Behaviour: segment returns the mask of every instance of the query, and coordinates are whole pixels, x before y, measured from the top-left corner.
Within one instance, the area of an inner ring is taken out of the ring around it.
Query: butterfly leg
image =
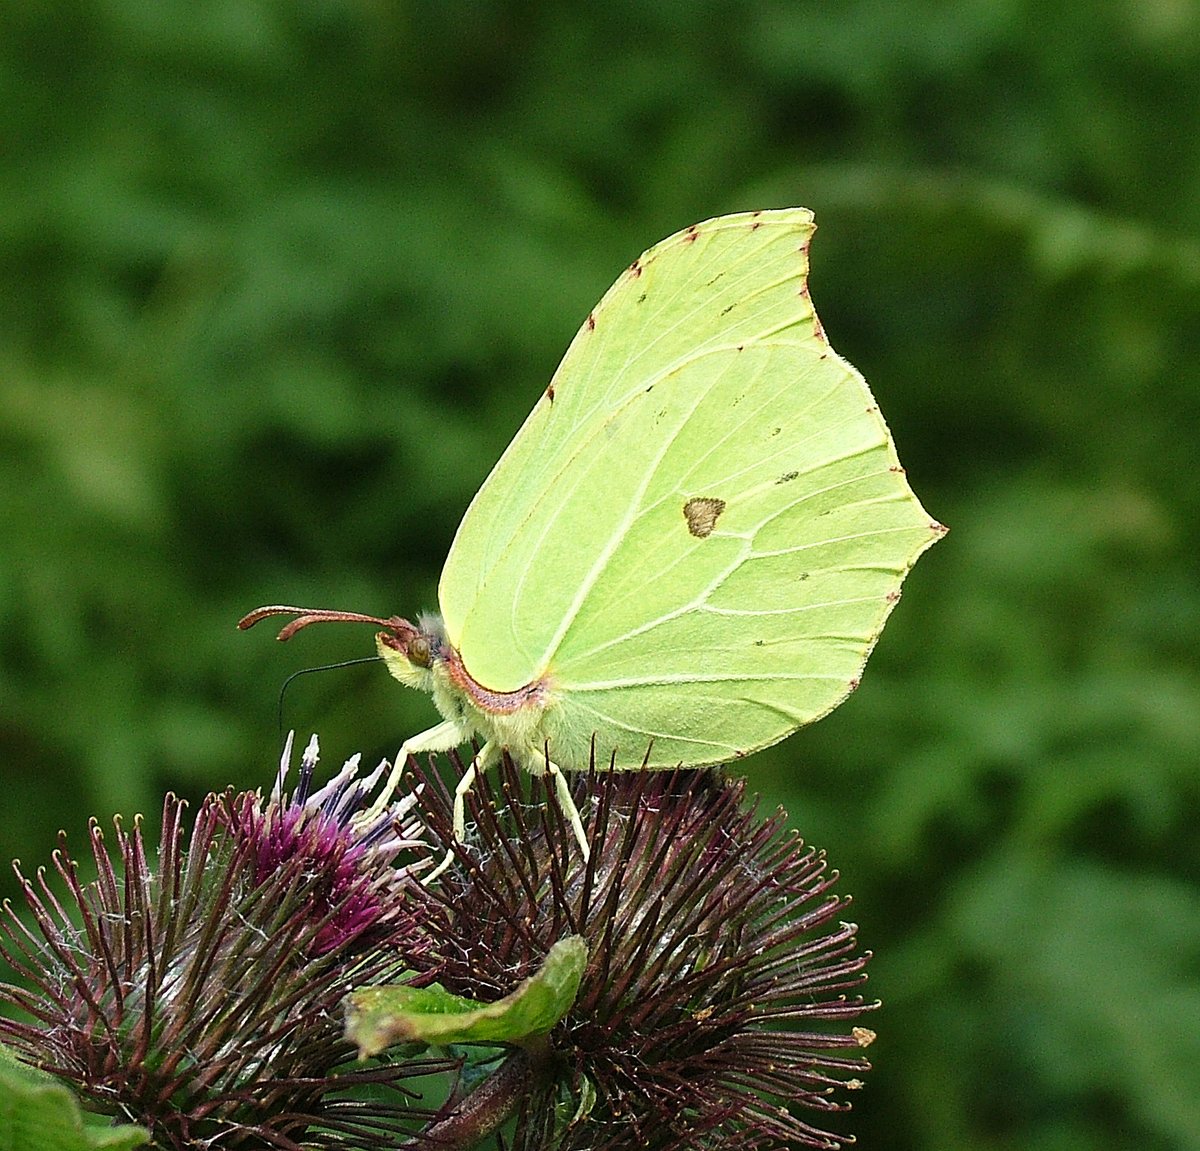
[[[447,751],[469,741],[472,732],[455,721],[445,721],[408,739],[403,743],[396,756],[386,784],[375,801],[367,811],[357,818],[364,826],[377,819],[387,807],[400,781],[410,755]]]
[[[465,798],[479,776],[489,768],[498,758],[496,746],[489,741],[483,745],[455,787],[452,817],[453,838],[458,842],[464,842],[466,833],[465,822]],[[422,883],[427,886],[439,877],[449,867],[455,855],[451,848],[436,868],[422,879]]]
[[[561,809],[570,823],[585,862],[590,859],[590,848],[580,814],[571,794],[567,780],[563,772],[552,760],[546,759],[546,772],[553,777],[558,801]]]
[[[463,842],[465,838],[465,798],[480,775],[489,769],[499,759],[498,750],[495,744],[489,741],[484,743],[455,788],[453,812],[453,834],[456,841]]]

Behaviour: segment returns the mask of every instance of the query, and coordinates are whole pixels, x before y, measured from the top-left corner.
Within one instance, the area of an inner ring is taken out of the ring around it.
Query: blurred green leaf
[[[1194,976],[1200,965],[1200,898],[1184,884],[1121,874],[1110,867],[1089,863],[1056,864],[1012,850],[1005,858],[993,858],[964,879],[960,896],[952,902],[947,928],[968,954],[984,962],[994,975],[990,994],[1005,1005],[1000,1021],[1009,1043],[1022,1049],[1020,1058],[1064,1096],[1085,1099],[1103,1094],[1122,1100],[1150,1130],[1183,1148],[1200,1132],[1200,990]]]
[[[52,1078],[19,1063],[4,1049],[0,1048],[0,1146],[9,1151],[112,1151],[141,1146],[149,1142],[149,1134],[142,1128],[128,1125],[99,1127],[86,1125],[77,1100],[66,1087]]]

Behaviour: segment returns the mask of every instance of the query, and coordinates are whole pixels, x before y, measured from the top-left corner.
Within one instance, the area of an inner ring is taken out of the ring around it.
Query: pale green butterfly
[[[689,227],[654,246],[627,268],[582,325],[541,398],[469,506],[450,550],[439,584],[440,614],[408,620],[278,606],[253,611],[238,626],[247,627],[268,615],[296,614],[280,639],[315,621],[346,620],[376,623],[378,651],[397,680],[430,693],[444,721],[403,742],[383,804],[410,754],[446,751],[478,737],[483,745],[455,792],[455,834],[464,834],[464,798],[474,779],[504,752],[532,772],[550,771],[586,855],[584,831],[561,773],[590,768],[657,770],[723,764],[769,746],[832,710],[853,690],[912,564],[946,529],[926,514],[906,481],[887,428],[863,377],[831,349],[814,311],[806,283],[813,214],[800,208],[729,215]]]

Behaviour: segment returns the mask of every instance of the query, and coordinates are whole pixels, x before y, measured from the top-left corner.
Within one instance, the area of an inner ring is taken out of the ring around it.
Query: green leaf
[[[78,1101],[69,1089],[50,1076],[20,1063],[8,1052],[0,1048],[0,1147],[5,1151],[89,1151],[133,1148],[149,1143],[149,1133],[142,1128],[128,1125],[100,1128],[86,1126]]]
[[[360,1057],[368,1057],[395,1043],[415,1041],[439,1045],[458,1043],[506,1043],[522,1045],[548,1033],[566,1014],[576,997],[587,958],[587,946],[579,936],[571,936],[554,944],[540,969],[507,996],[493,1003],[482,1003],[452,994],[436,983],[423,989],[401,984],[359,989],[350,995],[348,1005],[347,1036],[358,1045]]]

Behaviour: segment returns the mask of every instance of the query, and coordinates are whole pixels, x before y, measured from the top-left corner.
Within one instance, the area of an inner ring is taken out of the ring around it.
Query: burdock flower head
[[[185,804],[167,797],[157,857],[148,856],[139,818],[129,832],[117,819],[112,853],[94,820],[88,836],[97,878],[88,881],[62,839],[49,875],[41,868],[31,880],[17,868],[33,927],[7,905],[0,926],[0,949],[26,985],[0,985],[0,999],[24,1012],[26,1019],[0,1018],[0,1035],[24,1060],[70,1081],[90,1107],[148,1126],[155,1145],[166,1149],[394,1147],[404,1131],[429,1119],[428,1113],[413,1113],[402,1081],[435,1065],[385,1063],[350,1067],[354,1049],[342,1037],[340,1002],[351,984],[387,981],[428,951],[423,899],[409,899],[417,881],[396,861],[420,833],[411,798],[366,824],[355,822],[379,773],[359,782],[353,759],[331,783],[314,792],[315,738],[304,753],[298,786],[288,796],[282,788],[291,753],[290,737],[275,789],[267,800],[257,793],[211,795],[201,804],[189,837],[184,826]],[[368,1107],[355,1089],[371,1084],[376,1100]]]
[[[874,1034],[854,1021],[873,1006],[858,994],[868,956],[857,949],[854,925],[843,921],[848,900],[832,891],[837,878],[822,855],[784,829],[782,812],[762,820],[744,800],[743,787],[710,772],[597,774],[577,782],[576,799],[585,816],[590,853],[586,863],[551,795],[507,764],[470,799],[474,830],[435,890],[444,907],[430,963],[446,993],[493,1005],[532,983],[553,948],[568,939],[580,958],[578,991],[564,1015],[544,1034],[513,1044],[490,1080],[426,1133],[443,1148],[469,1148],[513,1117],[511,1143],[518,1151],[794,1147],[836,1148],[849,1139],[826,1130],[823,1118],[847,1108],[844,1092],[857,1088],[868,1065],[860,1054]],[[431,830],[452,845],[447,800],[429,779],[423,803]],[[351,1027],[363,1002],[355,993]]]

